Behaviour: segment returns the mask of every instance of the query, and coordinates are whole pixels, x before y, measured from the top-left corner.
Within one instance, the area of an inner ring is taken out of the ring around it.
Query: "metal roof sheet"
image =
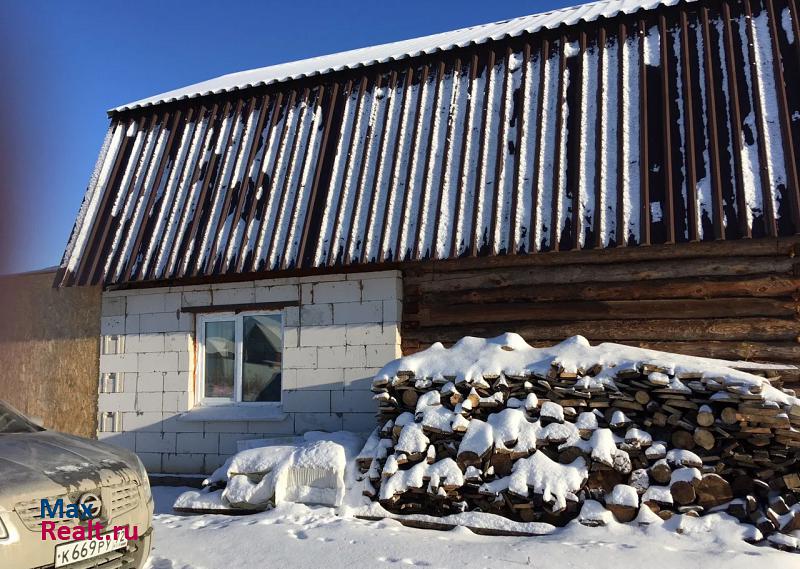
[[[190,98],[286,81],[418,56],[520,35],[524,33],[533,33],[543,29],[555,29],[562,25],[570,26],[580,22],[591,22],[601,18],[611,18],[621,14],[631,14],[641,10],[649,10],[662,5],[670,6],[678,4],[681,0],[603,0],[594,2],[522,17],[460,29],[432,35],[311,58],[228,74],[133,102],[114,108],[109,112],[116,112]],[[683,0],[690,3],[697,0]]]
[[[800,92],[791,87],[800,70],[797,0],[714,0],[512,40],[484,44],[472,50],[409,61],[405,66],[380,66],[267,89],[228,94],[114,117],[62,262],[62,284],[128,284],[346,267],[482,255],[510,255],[569,250],[791,235],[800,231],[800,192],[797,160],[800,136]]]

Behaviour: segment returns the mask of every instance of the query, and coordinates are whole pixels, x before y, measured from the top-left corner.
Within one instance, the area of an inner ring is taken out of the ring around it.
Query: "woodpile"
[[[651,360],[615,362],[600,361],[575,368],[552,357],[549,366],[524,373],[435,374],[422,376],[403,368],[403,358],[393,376],[377,376],[372,387],[379,404],[379,425],[358,460],[365,479],[365,494],[394,514],[447,515],[466,511],[489,512],[524,522],[545,522],[560,526],[579,516],[585,501],[599,502],[620,523],[655,515],[665,520],[676,514],[695,516],[722,511],[758,528],[753,541],[768,539],[773,545],[790,550],[797,547],[797,539],[787,535],[800,528],[800,405],[792,390],[775,388],[766,376],[776,377],[775,369],[750,367],[745,373],[722,369],[718,373]],[[499,347],[510,355],[521,347],[512,340]]]

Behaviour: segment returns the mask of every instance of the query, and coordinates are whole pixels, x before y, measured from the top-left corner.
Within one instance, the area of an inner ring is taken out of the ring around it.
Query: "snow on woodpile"
[[[356,435],[346,432],[331,433],[309,432],[296,444],[271,444],[270,440],[263,441],[264,445],[243,450],[230,458],[204,481],[203,490],[185,492],[175,501],[174,508],[179,511],[231,510],[237,509],[258,510],[285,502],[338,506],[342,504],[347,484],[355,475],[348,471],[348,464],[353,462],[357,451],[364,441]]]
[[[792,390],[778,388],[772,382],[785,367],[678,355],[608,343],[593,346],[580,335],[548,348],[531,348],[519,335],[511,333],[489,339],[466,337],[448,349],[438,342],[424,351],[392,361],[375,376],[372,387],[380,407],[380,424],[358,457],[365,493],[393,515],[440,516],[487,513],[524,523],[563,525],[574,518],[587,525],[605,525],[611,520],[644,524],[669,519],[677,513],[693,516],[724,512],[753,527],[741,533],[750,541],[763,541],[790,550],[800,532],[800,401]],[[686,523],[675,523],[678,532]]]

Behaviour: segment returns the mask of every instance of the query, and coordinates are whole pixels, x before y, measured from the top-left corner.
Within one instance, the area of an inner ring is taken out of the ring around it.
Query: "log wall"
[[[585,336],[593,343],[607,341],[679,353],[728,359],[800,364],[800,257],[800,238],[658,246],[587,252],[581,251],[510,257],[474,258],[409,266],[404,271],[404,304],[402,346],[404,354],[413,353],[439,341],[449,345],[466,335],[489,337],[509,330],[520,334],[534,346],[550,345],[576,333]],[[787,382],[797,381],[798,373],[783,374]]]

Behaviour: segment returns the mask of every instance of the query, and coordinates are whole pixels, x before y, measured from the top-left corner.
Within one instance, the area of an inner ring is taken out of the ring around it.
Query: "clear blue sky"
[[[8,253],[0,258],[0,273],[35,269],[58,264],[109,122],[104,111],[117,105],[230,72],[434,33],[577,4],[582,0],[507,1],[501,0],[402,0],[398,2],[318,1],[156,1],[43,1],[3,0],[0,11],[0,114],[0,244]]]

